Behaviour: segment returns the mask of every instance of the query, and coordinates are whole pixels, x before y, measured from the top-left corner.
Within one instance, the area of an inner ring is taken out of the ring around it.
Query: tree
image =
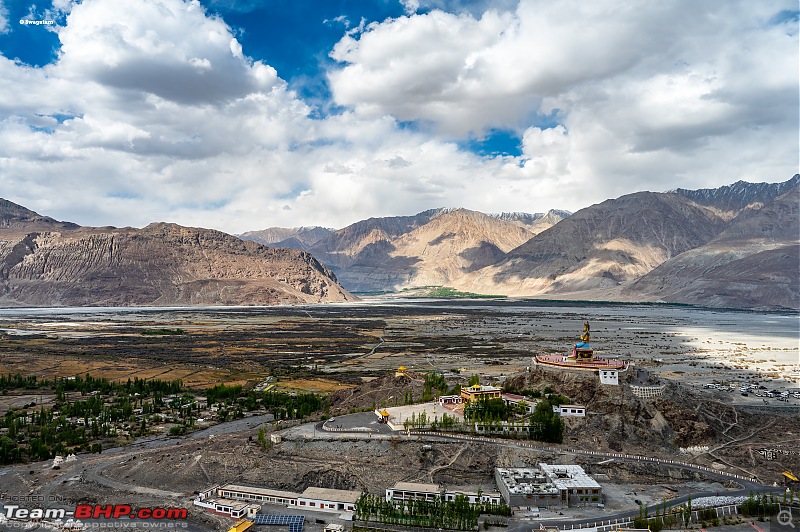
[[[470,377],[468,385],[471,386],[479,385],[480,384],[480,380],[479,375],[475,374],[474,374]]]
[[[545,401],[538,403],[534,412],[530,417],[530,425],[529,434],[532,439],[553,443],[561,443],[563,439],[564,422],[560,415],[554,413],[551,405]]]
[[[687,500],[687,503],[684,512],[684,525],[688,527],[691,522],[692,506],[692,501],[690,496]]]

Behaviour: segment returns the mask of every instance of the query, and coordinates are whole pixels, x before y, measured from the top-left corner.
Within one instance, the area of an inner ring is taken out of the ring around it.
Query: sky
[[[629,192],[720,187],[737,181],[782,182],[799,171],[798,8],[797,0],[665,0],[653,3],[618,0],[139,0],[45,0],[40,3],[0,0],[0,196],[45,215],[83,225],[141,227],[158,220],[237,233],[269,227],[321,226],[338,228],[368,217],[406,215],[437,207],[462,207],[487,212],[576,210]]]

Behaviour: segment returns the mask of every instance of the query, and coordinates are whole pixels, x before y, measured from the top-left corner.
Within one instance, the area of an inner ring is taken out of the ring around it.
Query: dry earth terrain
[[[335,415],[401,397],[408,389],[421,396],[422,379],[429,370],[443,371],[451,384],[464,383],[475,372],[484,383],[495,382],[518,388],[551,389],[587,406],[587,418],[568,420],[563,447],[626,452],[686,461],[770,480],[783,470],[800,470],[799,455],[783,454],[770,461],[759,449],[797,450],[799,438],[797,401],[786,404],[702,389],[702,382],[761,382],[773,387],[796,388],[797,333],[794,315],[722,312],[677,307],[586,305],[516,301],[424,301],[375,300],[366,304],[275,308],[3,311],[0,315],[0,372],[19,371],[45,376],[91,373],[116,379],[171,376],[200,387],[226,381],[254,385],[271,376],[278,388],[331,391],[331,410]],[[598,466],[595,460],[458,442],[436,443],[427,451],[423,443],[400,439],[350,441],[347,435],[324,441],[294,440],[263,450],[255,442],[255,427],[245,426],[235,433],[210,433],[87,455],[55,472],[45,463],[0,468],[0,485],[6,494],[56,495],[79,502],[134,503],[140,506],[186,506],[193,492],[217,483],[235,482],[296,491],[313,485],[378,492],[398,480],[442,482],[454,486],[491,488],[494,465],[523,465],[545,460],[584,463],[594,472],[622,486],[635,485],[656,500],[685,489],[687,483],[704,480],[679,470],[661,469],[651,465]],[[605,356],[619,356],[648,371],[650,382],[660,379],[667,383],[664,397],[645,401],[632,396],[628,388],[600,386],[595,376],[558,373],[528,366],[535,352],[566,352],[587,318],[592,324],[593,346]],[[143,330],[181,328],[184,335],[144,336]],[[211,516],[193,511],[192,521],[206,527],[217,527]],[[28,398],[10,394],[0,405],[4,409]],[[393,377],[398,365],[409,367],[409,377]],[[691,446],[709,447],[691,455],[679,449]]]

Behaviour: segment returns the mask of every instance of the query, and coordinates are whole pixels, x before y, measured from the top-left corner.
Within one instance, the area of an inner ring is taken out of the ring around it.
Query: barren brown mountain
[[[570,213],[555,211],[546,215],[527,215],[516,213],[494,216],[464,209],[439,209],[423,212],[410,217],[377,218],[359,222],[338,231],[314,245],[309,251],[334,270],[344,286],[353,291],[381,291],[433,285],[449,285],[466,273],[497,262],[509,251],[535,235],[537,230],[541,230],[557,222]]]
[[[723,232],[707,244],[674,257],[623,290],[623,296],[633,300],[646,299],[721,307],[775,307],[800,308],[800,223],[797,218],[800,205],[800,188],[796,183],[794,188],[760,208],[741,208],[740,213]]]
[[[308,253],[293,250],[269,248],[213,230],[182,227],[174,224],[154,223],[142,229],[128,228],[89,228],[56,221],[4,200],[0,205],[0,306],[224,305],[260,305],[344,301],[354,298],[337,284],[335,276]]]
[[[455,283],[457,287],[476,292],[516,295],[535,295],[610,289],[639,278],[671,257],[706,243],[717,235],[724,226],[724,221],[709,210],[692,204],[689,200],[676,194],[641,192],[604,202],[581,210],[513,250],[500,262],[464,276]]]

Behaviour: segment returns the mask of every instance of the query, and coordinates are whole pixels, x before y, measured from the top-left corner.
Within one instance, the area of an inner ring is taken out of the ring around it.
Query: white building
[[[356,503],[361,495],[361,492],[355,491],[343,490],[315,487],[308,487],[297,499],[297,507],[302,508],[336,512],[341,511],[354,511]]]
[[[442,405],[449,404],[462,404],[464,399],[459,395],[443,395],[438,398],[438,402]]]
[[[480,503],[499,504],[502,502],[502,498],[499,492],[490,492],[478,494],[477,492],[456,490],[447,490],[445,493],[445,501],[454,501],[460,495],[465,497],[469,503],[474,504]]]
[[[215,486],[200,493],[194,500],[195,505],[237,518],[258,513],[261,504],[272,504],[284,506],[291,508],[302,508],[311,510],[335,512],[355,510],[355,504],[361,494],[361,492],[313,487],[309,487],[301,494],[285,491],[231,484],[220,486]]]
[[[508,505],[513,507],[534,506],[556,508],[600,503],[602,499],[601,486],[578,465],[549,465],[541,462],[537,468],[495,468],[495,479],[502,495]]]
[[[553,412],[558,414],[562,417],[585,417],[586,413],[586,407],[581,405],[560,405],[558,406],[553,406]]]
[[[403,482],[396,482],[394,486],[386,489],[386,501],[422,500],[432,502],[438,497],[442,497],[444,490],[441,486],[434,484]]]
[[[389,502],[395,501],[420,500],[431,502],[438,498],[447,501],[455,501],[457,496],[462,495],[472,504],[481,503],[501,504],[502,500],[500,493],[496,492],[490,492],[478,494],[477,492],[457,490],[446,490],[442,486],[435,484],[400,482],[396,482],[394,486],[386,489],[386,501]]]
[[[619,385],[619,374],[618,370],[614,369],[599,369],[599,376],[601,384],[610,385]]]
[[[534,399],[531,399],[520,395],[507,393],[502,393],[501,397],[506,405],[515,405],[524,404],[526,408],[526,412],[530,414],[534,412],[538,401]]]

